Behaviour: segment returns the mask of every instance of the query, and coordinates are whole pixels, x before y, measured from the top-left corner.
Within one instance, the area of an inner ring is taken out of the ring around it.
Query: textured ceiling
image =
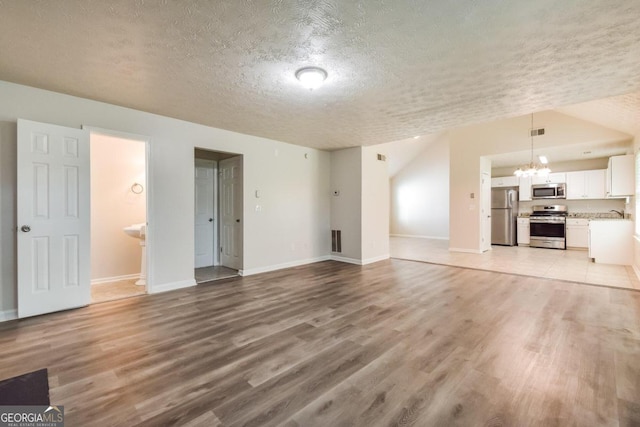
[[[577,104],[557,109],[561,112],[578,118],[596,123],[606,127],[628,133],[628,134],[633,135],[640,133],[640,92],[639,92]]]
[[[324,149],[383,143],[453,128],[633,92],[640,92],[640,0],[490,0],[426,1],[422,0],[312,1],[62,0],[0,0],[0,79],[112,103],[226,129]],[[294,70],[309,65],[323,66],[330,75],[325,85],[314,92],[304,89],[295,82]]]

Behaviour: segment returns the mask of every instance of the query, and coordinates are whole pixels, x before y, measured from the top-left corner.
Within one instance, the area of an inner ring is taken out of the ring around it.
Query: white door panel
[[[25,317],[87,305],[90,301],[89,249],[90,233],[90,198],[89,135],[88,131],[23,120],[18,120],[17,178],[18,258],[18,317]]]
[[[242,216],[242,165],[240,156],[220,161],[220,201],[221,255],[220,260],[221,264],[229,268],[240,269],[242,264],[242,226],[241,222]]]
[[[214,196],[215,180],[216,170],[214,161],[209,160],[195,159],[195,268],[211,266],[215,264],[214,253],[216,219],[214,213],[215,209]]]

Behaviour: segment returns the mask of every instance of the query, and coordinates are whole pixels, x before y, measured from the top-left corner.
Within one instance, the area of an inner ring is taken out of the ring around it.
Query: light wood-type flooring
[[[388,260],[362,267],[330,261],[243,278],[230,279],[177,291],[93,305],[85,308],[0,324],[0,379],[45,367],[49,369],[52,404],[65,405],[68,426],[220,426],[391,426],[627,426],[640,424],[640,292],[401,260]]]

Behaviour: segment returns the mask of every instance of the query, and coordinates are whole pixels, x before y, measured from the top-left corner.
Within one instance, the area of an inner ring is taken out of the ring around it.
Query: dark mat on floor
[[[0,381],[0,405],[50,405],[49,393],[48,374],[47,369],[43,369]]]

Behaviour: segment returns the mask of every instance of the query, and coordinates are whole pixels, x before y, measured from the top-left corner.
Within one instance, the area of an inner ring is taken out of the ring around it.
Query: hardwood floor
[[[100,304],[81,309],[0,324],[0,379],[45,367],[49,369],[52,403],[65,406],[68,426],[136,425],[239,426],[437,425],[494,426],[638,425],[640,421],[640,292],[392,259],[363,267],[329,261],[260,275],[226,280],[183,290]]]

